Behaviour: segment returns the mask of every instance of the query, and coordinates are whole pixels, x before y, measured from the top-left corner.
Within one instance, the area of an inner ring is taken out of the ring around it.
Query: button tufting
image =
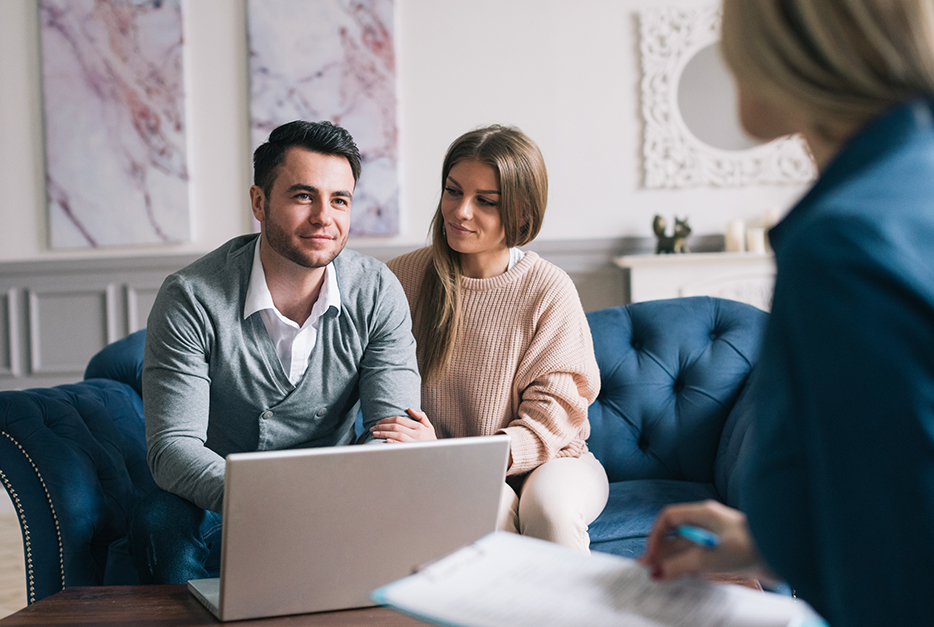
[[[675,381],[673,388],[674,386],[674,391],[675,393],[679,393],[684,389],[685,385],[684,380],[680,378]]]
[[[631,347],[635,350],[638,351],[642,350],[643,344],[644,343],[640,340],[634,338],[631,343]]]
[[[648,449],[649,445],[648,439],[645,434],[641,434],[637,442],[637,445],[640,450],[644,452]]]

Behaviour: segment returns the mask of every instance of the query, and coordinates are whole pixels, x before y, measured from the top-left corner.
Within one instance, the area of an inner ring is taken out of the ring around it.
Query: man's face
[[[262,234],[270,249],[279,256],[306,268],[316,268],[326,266],[339,254],[345,245],[349,234],[351,202],[355,182],[350,164],[345,157],[314,152],[298,147],[289,147],[268,195],[255,185],[250,189],[253,214],[262,226]]]

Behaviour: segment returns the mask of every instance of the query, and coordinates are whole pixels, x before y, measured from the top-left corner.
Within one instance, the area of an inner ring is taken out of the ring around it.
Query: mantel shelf
[[[617,267],[626,268],[657,266],[706,264],[704,265],[723,264],[742,264],[768,262],[774,263],[774,255],[769,253],[733,252],[705,252],[701,253],[653,254],[620,256],[613,259]]]
[[[694,253],[620,256],[614,259],[615,264],[628,274],[628,302],[703,295],[721,297],[748,303],[766,311],[770,310],[775,273],[774,255],[770,253],[726,252]]]

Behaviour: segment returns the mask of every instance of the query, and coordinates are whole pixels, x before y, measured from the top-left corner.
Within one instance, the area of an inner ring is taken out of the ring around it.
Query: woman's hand
[[[379,421],[369,429],[375,438],[385,439],[389,442],[404,442],[436,440],[437,438],[433,427],[424,412],[410,408],[406,410],[411,418],[400,416],[385,418]]]
[[[674,505],[664,508],[656,520],[647,542],[647,550],[638,562],[652,569],[652,577],[658,579],[672,579],[685,575],[693,575],[710,572],[732,572],[763,567],[759,555],[749,531],[745,514],[713,500],[703,502]],[[700,527],[718,534],[720,541],[716,548],[710,549],[673,535],[674,529],[682,524]]]

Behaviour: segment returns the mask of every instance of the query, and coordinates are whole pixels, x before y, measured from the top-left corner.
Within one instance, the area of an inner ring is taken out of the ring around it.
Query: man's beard
[[[269,203],[268,198],[264,205],[266,239],[272,249],[281,256],[303,267],[310,268],[317,268],[326,266],[343,250],[343,245],[337,247],[326,261],[321,262],[310,259],[307,252],[295,245],[288,234],[276,224],[269,220]]]

